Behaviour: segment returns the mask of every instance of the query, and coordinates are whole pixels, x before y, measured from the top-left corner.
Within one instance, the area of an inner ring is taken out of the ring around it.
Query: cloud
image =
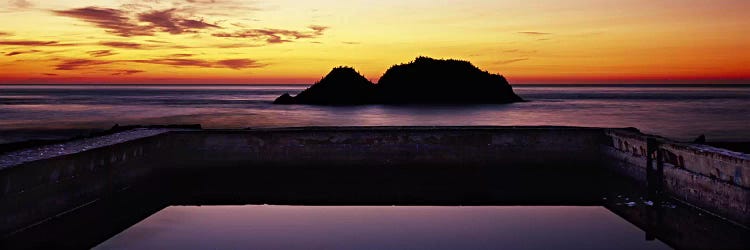
[[[551,35],[552,33],[541,32],[531,31],[524,31],[522,32],[517,32],[520,34],[536,36],[547,35]]]
[[[72,46],[75,44],[62,44],[57,41],[47,41],[27,40],[0,40],[0,45],[19,46]]]
[[[215,47],[224,49],[229,48],[243,48],[256,47],[260,47],[264,45],[255,44],[241,43],[235,43],[231,44],[224,44],[218,45]]]
[[[156,43],[162,43],[167,44],[165,43],[169,43],[171,42],[156,40],[146,40],[147,42]]]
[[[191,57],[195,55],[193,54],[171,54],[173,55],[169,55],[169,57]]]
[[[322,26],[312,25],[308,27],[311,31],[300,31],[280,29],[248,29],[239,31],[232,33],[215,33],[212,35],[216,37],[235,38],[247,38],[259,41],[264,41],[269,44],[292,42],[294,40],[310,38],[315,38],[321,36],[328,27]]]
[[[166,65],[180,67],[191,67],[214,68],[227,68],[239,70],[239,69],[254,68],[258,68],[266,66],[266,64],[262,64],[255,60],[247,59],[229,59],[214,61],[199,59],[192,59],[168,57],[169,58],[159,58],[144,60],[131,60],[127,62]]]
[[[142,49],[144,45],[137,43],[127,42],[107,41],[105,42],[101,42],[98,44],[105,46],[116,48],[129,49]]]
[[[114,61],[95,60],[83,59],[73,59],[69,60],[63,60],[63,62],[55,66],[55,70],[76,70],[89,67],[94,66],[104,65],[113,63]]]
[[[111,50],[96,50],[92,51],[87,51],[88,54],[93,57],[102,57],[109,56],[117,54],[118,53],[115,53]]]
[[[496,65],[503,65],[518,62],[522,61],[529,60],[529,58],[518,58],[516,59],[511,59],[507,60],[497,61],[492,64]]]
[[[98,27],[104,29],[109,33],[124,37],[153,35],[152,27],[146,26],[141,26],[131,21],[126,12],[117,9],[93,7],[86,7],[82,8],[79,8],[67,10],[60,10],[52,11],[57,15],[70,17],[82,20],[89,23],[93,24]]]
[[[105,8],[90,6],[91,7],[78,8],[66,10],[56,10],[52,12],[58,15],[75,18],[95,25],[97,27],[104,29],[109,33],[124,37],[139,36],[150,36],[157,32],[166,32],[172,34],[194,33],[196,30],[214,28],[221,28],[215,24],[208,23],[201,19],[189,18],[187,14],[180,13],[178,9],[174,8],[163,10],[150,10],[143,12],[139,12],[140,7],[133,7],[128,11],[120,9]]]
[[[176,9],[166,9],[168,10],[154,11],[138,14],[138,21],[145,22],[152,24],[153,29],[174,34],[191,33],[196,29],[219,28],[217,25],[207,23],[202,20],[194,20],[180,17],[176,15]]]
[[[123,76],[132,75],[134,74],[146,72],[142,70],[121,70],[113,73],[110,75],[117,76]]]
[[[217,65],[225,66],[226,68],[237,69],[254,68],[258,68],[266,66],[267,65],[261,64],[260,65],[257,61],[248,59],[227,59],[229,60],[224,60],[216,61]]]
[[[311,29],[318,35],[322,35],[325,30],[329,29],[330,28],[326,26],[316,25],[311,25],[307,27]]]
[[[242,15],[243,16],[249,13],[260,10],[260,9],[254,6],[258,2],[256,1],[219,0],[173,0],[172,6],[179,6],[181,12],[185,13],[189,13],[194,15],[201,14],[215,16],[234,17]]]
[[[26,0],[9,0],[8,2],[10,6],[21,9],[25,9],[30,8],[34,6],[34,4]]]
[[[6,32],[4,32],[0,31],[0,36],[12,36],[12,33]]]
[[[230,2],[230,1],[212,0],[184,0],[184,1],[189,3],[206,4],[215,4],[223,2]]]
[[[12,56],[24,54],[34,53],[41,52],[40,50],[29,50],[25,51],[14,51],[7,53],[6,52],[6,56]]]
[[[136,60],[131,60],[131,62],[151,64],[167,65],[181,67],[204,67],[209,68],[214,67],[212,63],[208,61],[199,59],[195,59],[173,58],[156,58],[158,59]]]

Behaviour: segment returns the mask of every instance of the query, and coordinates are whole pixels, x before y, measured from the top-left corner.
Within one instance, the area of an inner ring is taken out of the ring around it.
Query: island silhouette
[[[523,101],[523,99],[514,93],[512,87],[502,75],[489,73],[478,68],[468,61],[449,59],[437,59],[426,57],[417,57],[414,61],[404,64],[395,65],[389,68],[380,79],[377,84],[372,83],[353,68],[344,66],[333,68],[331,72],[313,85],[295,96],[286,93],[276,99],[273,104],[347,105],[380,104],[503,104]]]

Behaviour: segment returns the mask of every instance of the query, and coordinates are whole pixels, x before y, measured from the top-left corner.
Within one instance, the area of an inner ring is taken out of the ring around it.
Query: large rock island
[[[350,67],[342,67],[334,68],[329,74],[309,88],[293,97],[287,93],[276,99],[274,104],[352,105],[363,104],[419,104],[423,103],[448,104],[483,104],[519,102],[523,100],[513,92],[512,88],[503,76],[483,71],[466,61],[456,60],[443,60],[424,57],[418,57],[413,62],[392,66],[380,79],[378,84],[374,84]]]

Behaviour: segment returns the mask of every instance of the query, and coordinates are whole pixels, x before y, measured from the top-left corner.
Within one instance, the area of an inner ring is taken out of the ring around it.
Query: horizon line
[[[155,79],[143,78],[112,80],[114,79],[80,78],[56,79],[46,79],[30,77],[28,78],[0,78],[0,85],[311,85],[321,80],[317,78],[264,78],[256,79],[224,78],[163,78]],[[709,85],[714,84],[737,85],[750,84],[750,76],[723,77],[719,76],[693,77],[583,77],[579,78],[569,77],[511,77],[503,75],[511,85],[573,85],[580,84],[585,85],[630,84],[662,84],[666,85],[675,84],[688,84]],[[367,78],[373,83],[378,84],[379,78]]]

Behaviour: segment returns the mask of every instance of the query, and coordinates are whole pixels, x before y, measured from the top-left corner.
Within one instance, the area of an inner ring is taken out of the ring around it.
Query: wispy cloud
[[[191,67],[214,68],[227,68],[234,69],[259,68],[267,66],[257,61],[249,59],[229,59],[214,61],[199,59],[173,58],[154,58],[156,59],[138,60],[132,60],[129,62],[165,65],[180,67]]]
[[[535,36],[547,35],[551,35],[552,33],[543,32],[531,31],[523,31],[521,32],[517,32],[520,34]]]
[[[110,33],[117,35],[126,37],[135,36],[153,35],[153,31],[152,27],[146,26],[141,26],[131,21],[126,12],[117,9],[94,7],[86,7],[82,8],[79,8],[67,10],[57,10],[53,11],[56,15],[71,17],[85,21],[105,30]]]
[[[103,60],[81,59],[71,59],[63,60],[55,66],[55,70],[75,70],[91,68],[99,66],[115,64],[124,64],[131,63],[148,64],[165,65],[179,67],[219,68],[236,69],[234,70],[253,68],[259,68],[267,66],[267,65],[251,59],[225,59],[216,61],[200,59],[193,59],[181,57],[164,57],[162,58],[141,59],[133,60]],[[123,72],[118,73],[123,74]]]
[[[142,49],[144,48],[142,44],[130,42],[124,42],[110,41],[106,41],[104,42],[100,42],[99,45],[101,45],[115,48],[130,49]]]
[[[4,32],[0,31],[0,36],[12,36],[13,34],[8,32]]]
[[[196,59],[172,58],[157,58],[155,59],[131,60],[131,62],[151,64],[155,64],[175,66],[180,67],[202,67],[209,68],[214,67],[212,63],[206,60]]]
[[[24,54],[34,53],[41,52],[40,50],[28,50],[24,51],[14,51],[7,53],[6,52],[6,56],[12,56]]]
[[[172,6],[179,6],[180,12],[196,15],[206,15],[224,17],[242,15],[247,15],[250,13],[261,10],[256,5],[257,1],[229,0],[172,0]]]
[[[72,46],[76,44],[67,44],[61,43],[58,41],[48,41],[28,40],[0,40],[0,45],[15,46]]]
[[[183,54],[172,54],[168,56],[170,57],[191,57],[195,55],[193,54],[181,53]]]
[[[163,32],[167,32],[171,34],[176,34],[191,33],[198,29],[219,28],[219,26],[205,22],[201,20],[190,19],[178,16],[175,9],[166,9],[168,10],[154,11],[138,14],[138,20],[142,22],[150,23],[154,30],[158,30]]]
[[[308,26],[309,31],[303,31],[280,29],[248,29],[230,33],[215,33],[212,35],[216,37],[235,38],[246,38],[258,41],[264,41],[271,44],[291,42],[294,40],[310,38],[315,38],[321,36],[328,27],[315,25]]]
[[[76,70],[89,67],[110,64],[116,61],[95,60],[83,59],[72,59],[70,60],[63,60],[60,64],[56,65],[55,70],[69,71],[70,70]]]
[[[104,57],[113,55],[118,54],[110,50],[95,50],[93,51],[87,51],[87,55],[88,54],[93,57]]]
[[[139,73],[142,73],[146,71],[140,70],[119,70],[112,73],[111,74],[111,75],[116,76],[124,76],[131,75]]]
[[[219,65],[223,66],[227,68],[236,69],[257,68],[263,67],[267,65],[261,64],[254,60],[246,59],[229,59],[227,60],[221,60],[216,62],[217,65]]]
[[[504,60],[494,62],[491,64],[498,65],[502,65],[509,64],[517,62],[529,60],[529,58],[518,58],[514,59]]]
[[[12,7],[21,9],[25,9],[30,8],[34,6],[34,4],[29,1],[25,0],[8,0],[9,5]]]
[[[103,29],[109,33],[124,37],[139,36],[149,36],[153,35],[157,32],[166,32],[172,34],[192,33],[199,29],[220,28],[217,25],[208,23],[200,19],[189,18],[179,13],[177,9],[155,10],[133,13],[122,9],[106,8],[90,6],[90,7],[77,8],[66,10],[56,10],[52,12],[58,15],[75,18],[92,24]]]

